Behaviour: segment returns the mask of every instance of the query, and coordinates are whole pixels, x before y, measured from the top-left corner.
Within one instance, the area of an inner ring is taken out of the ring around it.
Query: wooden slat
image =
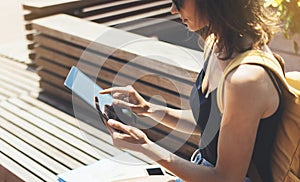
[[[2,93],[1,94],[1,89],[0,92],[0,101],[2,101],[6,99],[8,98]]]
[[[99,23],[101,22],[102,23],[107,21],[111,21],[117,19],[126,17],[133,16],[146,12],[152,11],[156,9],[164,8],[168,8],[169,11],[170,9],[170,3],[167,1],[154,1],[152,2],[136,6],[133,6],[131,7],[118,10],[111,11],[106,13],[102,13],[98,15],[88,17],[84,18],[90,21],[94,21]],[[135,20],[137,19],[133,19],[131,20]],[[153,17],[153,12],[152,15]]]
[[[155,137],[152,138],[157,140],[160,139],[173,130],[171,130],[161,126],[156,126],[154,127],[158,129],[157,130],[151,133],[153,134],[150,134],[154,136],[154,132],[155,133]],[[176,140],[180,141],[182,137],[183,138],[187,138],[182,136],[184,136],[184,135],[180,133],[177,133],[177,138],[172,139],[175,141],[173,141],[168,143],[168,146],[169,144],[172,148],[172,145],[174,146],[178,146],[178,144],[174,144],[174,145],[172,143],[176,142]],[[149,124],[153,126],[156,124],[154,123],[150,124],[149,122]],[[198,138],[195,142],[196,143],[198,142]],[[50,90],[49,88],[46,89]],[[174,135],[176,133],[175,131]],[[55,86],[54,88],[56,88]],[[194,146],[193,147],[194,149]]]
[[[152,41],[151,39],[126,32],[120,30],[112,29],[108,27],[90,22],[86,22],[76,18],[65,15],[57,15],[37,20],[34,21],[34,28],[39,31],[54,37],[62,37],[64,41],[72,42],[81,46],[86,47],[97,39],[106,32],[111,32],[111,36],[115,35],[115,39],[121,44],[130,41],[138,40],[141,44],[120,48],[118,47],[112,48],[116,42],[112,42],[110,38],[104,37],[99,41],[98,48],[96,45],[91,49],[96,50],[101,50],[102,48],[103,53],[109,55],[114,52],[114,56],[121,57],[125,60],[130,60],[138,55],[144,57],[146,62],[154,68],[162,72],[173,73],[178,73],[177,77],[183,76],[183,79],[186,79],[186,72],[194,79],[197,77],[197,73],[201,67],[201,61],[198,61],[202,53],[184,48],[180,47],[180,48],[169,44],[157,41]],[[166,59],[156,59],[147,57],[147,55],[152,55],[156,54]],[[90,31],[85,31],[79,28],[78,27],[79,23],[84,29],[88,29]],[[152,45],[151,49],[147,48]],[[76,30],[72,27],[77,27]],[[183,70],[184,70],[183,75],[181,75]],[[141,66],[145,65],[143,62]],[[182,64],[183,60],[185,64]]]
[[[25,75],[17,73],[14,73],[10,71],[12,70],[5,69],[1,69],[0,72],[1,76],[0,79],[9,83],[9,80],[13,80],[13,84],[21,89],[26,90],[32,90],[39,87],[38,80],[34,80],[31,78],[26,78]]]
[[[62,128],[63,131],[81,140],[82,140],[91,145],[93,145],[94,144],[89,142],[97,142],[97,147],[99,148],[93,148],[93,150],[90,146],[86,146],[86,144],[80,144],[83,142],[78,142],[77,141],[78,145],[82,145],[82,147],[85,147],[89,154],[94,156],[100,159],[101,158],[105,158],[120,154],[120,150],[115,150],[112,146],[107,144],[107,143],[100,139],[85,133],[80,126],[75,127],[72,125],[68,124],[55,116],[30,105],[18,99],[12,98],[8,100],[10,101],[9,102],[14,104],[31,114],[38,117],[44,118],[44,120],[59,128]]]
[[[0,127],[0,131],[2,139],[2,140],[9,144],[13,145],[13,147],[22,152],[24,155],[29,156],[34,156],[34,160],[39,163],[47,169],[55,174],[59,174],[67,171],[69,169],[64,166],[60,164],[56,161],[52,159],[51,160],[51,156],[48,156],[43,153],[35,148],[29,145],[23,141],[12,134],[1,128]]]
[[[3,118],[4,118],[8,120],[18,126],[34,135],[40,139],[60,149],[60,150],[68,152],[69,155],[75,158],[79,161],[84,164],[91,164],[91,163],[96,161],[95,159],[90,156],[79,150],[75,147],[66,142],[61,139],[57,138],[51,134],[45,131],[46,128],[40,128],[41,121],[37,122],[39,123],[32,124],[31,121],[28,121],[20,118],[15,115],[17,113],[16,110],[20,113],[17,114],[23,113],[18,109],[10,104],[3,102],[1,103],[0,103],[2,107],[4,107],[7,109],[17,109],[11,111],[12,113],[9,112],[0,107],[0,110]]]
[[[69,103],[72,99],[72,95],[69,93],[61,89],[56,87],[56,86],[51,84],[47,82],[42,80],[40,83],[41,87],[44,91],[45,92],[50,94],[54,96],[63,100],[64,101]]]
[[[120,150],[112,146],[113,144],[110,135],[107,133],[105,133],[97,128],[96,128],[85,122],[79,120],[65,113],[38,100],[28,96],[21,96],[20,98],[25,102],[34,106],[38,107],[40,110],[48,112],[72,126],[77,127],[81,126],[80,127],[88,138],[92,137],[98,138],[108,143],[106,144],[101,143],[101,145],[104,145],[107,150],[113,155],[116,155],[122,152],[122,150]],[[134,156],[135,156],[143,161],[147,163],[151,163],[153,161],[152,160],[145,156],[140,154],[134,153],[133,157]],[[96,146],[100,146],[100,144],[96,144]],[[93,139],[95,142],[96,140]]]
[[[99,78],[104,78],[105,81],[112,82],[114,79],[116,85],[124,85],[133,84],[139,92],[150,97],[153,95],[160,95],[172,105],[178,107],[188,108],[188,96],[190,92],[191,88],[191,84],[184,83],[184,81],[178,81],[173,78],[163,78],[156,76],[145,76],[151,74],[151,72],[147,70],[143,71],[142,68],[137,68],[137,71],[133,67],[129,65],[128,68],[129,70],[122,68],[127,71],[120,71],[119,74],[122,75],[122,72],[127,72],[132,74],[131,77],[134,77],[135,74],[137,78],[144,76],[145,77],[139,79],[144,82],[138,82],[134,83],[135,78],[117,77],[112,72],[101,69],[99,74]],[[79,64],[75,59],[43,48],[39,47],[35,49],[39,55],[52,60],[50,63],[44,59],[38,59],[36,63],[39,65],[44,67],[44,70],[48,70],[50,72],[61,75],[64,80],[71,66]],[[98,73],[101,64],[101,62],[99,66],[93,66],[88,64],[84,64],[83,65],[81,61],[80,67],[84,72],[89,73]],[[118,66],[115,68],[118,63],[114,61],[115,62],[110,63],[111,60],[107,60],[107,62],[103,65],[113,65],[111,66],[103,66],[109,69],[121,69],[122,65]],[[159,88],[155,88],[155,84],[166,89],[168,88],[174,92],[180,92],[182,100],[181,102],[177,94],[173,94],[167,91],[163,91]],[[98,57],[91,56],[96,61],[104,58]],[[55,84],[57,85],[63,87],[63,81],[62,79],[59,84]],[[143,83],[148,81],[150,84],[149,86]],[[42,76],[46,79],[50,78],[47,76]],[[56,63],[51,63],[53,60]],[[100,82],[99,84],[103,87]],[[141,72],[138,69],[142,70]]]
[[[168,27],[164,27],[166,24],[166,22],[172,21],[173,22],[177,20],[178,19],[178,15],[172,15],[164,17],[157,16],[153,16],[149,17],[149,19],[141,19],[125,23],[115,22],[117,23],[111,22],[107,22],[103,24],[114,26],[117,24],[119,24],[115,27],[123,30],[135,33],[139,29],[148,29],[148,31],[144,31],[142,35],[146,34],[144,33],[147,32],[152,32],[153,34],[153,30],[160,31],[164,30],[165,29],[173,29],[171,28],[169,22],[168,25],[167,23]],[[173,26],[175,24],[174,22]],[[139,33],[137,34],[142,34],[140,33]]]
[[[154,87],[150,85],[145,84],[138,82],[132,82],[135,80],[129,80],[125,78],[121,77],[118,77],[118,82],[114,83],[115,86],[120,85],[125,86],[131,84],[135,87],[134,88],[142,94],[149,97],[160,95],[159,101],[163,101],[166,100],[168,104],[177,107],[188,108],[189,106],[189,100],[183,96],[181,98],[171,93],[165,92]],[[65,77],[60,77],[54,76],[51,72],[45,71],[44,70],[54,71],[50,68],[52,67],[47,67],[47,68],[39,72],[39,75],[44,78],[43,81],[46,81],[57,87],[62,89],[63,90],[65,89],[63,85],[64,83]],[[104,71],[100,71],[100,78],[105,78],[107,82],[108,81],[112,81],[116,78],[115,74],[108,72]],[[98,84],[104,88],[108,87],[106,86],[108,85],[101,83],[103,82],[98,82]],[[85,71],[87,70],[82,70]]]
[[[35,72],[28,67],[28,66],[22,63],[13,61],[11,60],[0,56],[0,62],[1,68],[6,68],[10,70],[12,70],[13,73],[24,74],[24,76],[31,78],[35,80],[38,80],[39,78],[35,73]]]
[[[150,138],[156,141],[161,139],[168,135],[168,138],[165,138],[165,143],[163,143],[163,146],[171,150],[173,150],[179,146],[183,146],[187,140],[189,144],[183,148],[181,149],[183,150],[179,151],[181,155],[189,156],[193,151],[197,148],[199,139],[197,136],[191,136],[192,138],[189,137],[189,133],[188,135],[177,132],[173,132],[173,134],[169,135],[169,131],[170,133],[172,130],[163,126],[164,125],[156,125],[157,123],[147,123],[151,125],[149,125],[142,127],[145,128],[149,128],[151,129],[146,132],[152,137]],[[57,89],[58,88],[54,87],[51,89],[48,86],[47,90]],[[53,94],[58,94],[57,90],[53,90]],[[154,130],[153,125],[156,129]]]
[[[11,97],[17,96],[19,95],[28,93],[28,91],[26,90],[24,90],[15,86],[12,85],[5,80],[0,79],[0,87],[3,88],[8,92],[10,92],[6,94]]]
[[[42,179],[46,179],[49,181],[53,181],[57,180],[57,176],[50,172],[38,163],[33,160],[29,157],[25,155],[20,151],[12,147],[12,146],[1,140],[0,141],[0,148],[2,148],[6,150],[1,150],[1,152],[18,162],[21,163],[22,163],[23,166],[36,175],[40,178]]]
[[[15,111],[17,116],[18,116],[41,128],[47,129],[47,132],[53,136],[67,143],[71,146],[78,149],[78,153],[82,153],[81,156],[84,161],[88,164],[97,159],[105,158],[104,154],[99,152],[95,151],[91,146],[79,139],[74,137],[68,133],[67,133],[60,128],[54,126],[50,123],[48,123],[45,119],[47,118],[40,118],[31,114],[27,112],[26,112],[17,106],[13,105],[12,104],[7,102],[4,102],[0,105],[14,111]]]
[[[68,155],[65,154],[64,151],[59,150],[53,146],[41,140],[35,136],[23,130],[17,126],[4,119],[0,118],[1,124],[2,127],[16,136],[25,140],[25,142],[31,145],[45,154],[49,156],[51,156],[62,164],[70,169],[74,169],[79,167],[83,165],[76,160]]]
[[[90,20],[99,23],[103,23],[104,25],[111,26],[122,26],[122,24],[124,24],[135,21],[142,19],[144,19],[144,21],[147,21],[148,18],[148,22],[151,18],[160,17],[164,17],[168,15],[169,15],[170,10],[169,6],[168,8],[159,9],[154,11],[146,12],[133,15],[132,15],[128,17],[123,17],[113,20],[106,21],[102,22],[104,20],[100,19]]]
[[[39,50],[45,52],[38,52],[40,57],[45,57],[52,60],[61,65],[72,66],[63,61],[56,61],[55,59],[51,59],[51,57],[56,57],[58,53],[55,53],[55,51],[59,51],[63,54],[69,55],[79,60],[81,59],[93,64],[99,68],[106,68],[132,77],[136,77],[143,81],[148,82],[166,89],[177,92],[179,90],[181,94],[188,96],[190,93],[192,84],[193,84],[192,80],[178,80],[175,75],[167,75],[164,73],[156,73],[155,68],[152,70],[146,67],[139,67],[135,65],[139,58],[133,62],[121,62],[104,55],[101,55],[101,52],[97,53],[86,51],[81,47],[76,47],[76,45],[70,45],[70,43],[65,42],[61,42],[60,40],[40,35],[36,36],[34,40],[41,46],[48,48],[54,51],[54,53],[48,52],[51,50]],[[154,74],[156,76],[143,77],[141,76],[146,76]],[[162,78],[156,81],[155,78]],[[60,60],[64,57],[59,57]],[[76,62],[72,62],[73,65]],[[176,87],[174,90],[174,84]],[[38,51],[39,48],[35,49]]]
[[[27,12],[24,16],[25,21],[26,20],[31,20],[42,17],[58,13],[69,12],[73,12],[76,10],[89,6],[101,3],[106,3],[111,1],[113,0],[95,0],[91,1],[71,0],[42,0],[44,1],[36,0],[27,0],[23,2],[22,1],[23,7],[23,9],[28,10],[29,10],[30,13]]]
[[[82,18],[105,13],[114,11],[126,8],[133,6],[149,3],[151,1],[147,0],[142,1],[138,0],[123,0],[121,1],[114,1],[106,3],[97,4],[92,6],[88,6],[81,9],[83,10],[77,14],[76,15],[77,17]]]
[[[153,95],[160,95],[171,105],[178,107],[189,108],[187,96],[181,94],[181,100],[176,94],[161,90],[159,88],[155,88],[155,86],[145,84],[141,82],[134,82],[134,80],[120,77],[117,77],[118,82],[114,83],[114,85],[121,85],[125,86],[129,84],[133,84],[136,89],[142,94],[149,97]],[[44,71],[40,71],[39,76],[44,77],[43,81],[49,81],[53,84],[64,90],[63,85],[64,80],[67,75],[69,68],[60,67],[56,64],[48,61],[44,59],[38,59],[37,62],[38,65],[44,66]],[[103,78],[97,83],[102,87],[105,88],[113,84],[107,85],[106,81],[107,82],[111,82],[116,79],[116,75],[113,73],[105,70],[101,70],[99,74],[98,78]],[[49,55],[56,55],[54,56],[50,56],[52,59],[63,60],[66,65],[69,61],[71,65],[67,65],[68,67],[76,64],[71,62],[74,60],[54,53],[49,54],[45,54],[47,58]],[[95,73],[99,69],[92,66],[87,66],[85,67],[80,66],[81,70],[87,73]],[[60,77],[55,76],[53,75],[60,74]],[[100,81],[104,78],[106,82]],[[186,88],[187,90],[191,90],[191,88]],[[38,48],[38,52],[43,50],[39,49]],[[59,73],[58,70],[62,70]]]
[[[28,170],[12,159],[8,157],[1,152],[0,153],[0,161],[1,165],[2,165],[9,170],[14,174],[20,178],[25,181],[33,181],[38,182],[43,180],[39,178],[32,173],[28,171]]]
[[[16,76],[18,75],[20,79],[20,77],[24,79],[31,80],[34,82],[38,82],[40,79],[40,78],[36,73],[36,71],[31,69],[27,66],[18,62],[13,61],[4,59],[3,57],[2,60],[0,56],[0,65],[2,69],[0,70],[3,71],[10,72],[10,74],[14,74]],[[20,80],[16,80],[14,81],[18,81]]]
[[[6,99],[10,97],[16,97],[21,93],[16,92],[12,92],[14,91],[8,89],[6,86],[6,85],[10,85],[5,82],[1,81],[0,82],[0,94],[2,95],[3,99]]]

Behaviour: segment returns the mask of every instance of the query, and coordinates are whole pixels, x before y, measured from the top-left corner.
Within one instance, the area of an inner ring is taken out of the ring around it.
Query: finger
[[[129,100],[129,95],[127,95],[123,93],[117,92],[113,92],[112,97],[113,95],[113,98],[121,100]]]
[[[124,94],[128,94],[130,90],[130,87],[128,86],[124,87],[113,87],[99,91],[100,94],[107,94],[115,92],[119,92]]]
[[[123,108],[131,110],[131,108],[134,108],[135,106],[135,105],[129,102],[117,99],[115,99],[112,101],[112,105],[115,106],[117,106]]]
[[[111,136],[113,136],[114,133],[117,132],[116,130],[111,127],[106,123],[106,125],[107,129]]]
[[[106,89],[99,91],[100,94],[108,94],[112,92],[113,90],[113,88],[110,88]]]
[[[121,122],[111,119],[107,121],[107,123],[109,127],[110,127],[116,132],[120,131],[124,133],[129,134],[129,126],[126,125],[121,123]]]

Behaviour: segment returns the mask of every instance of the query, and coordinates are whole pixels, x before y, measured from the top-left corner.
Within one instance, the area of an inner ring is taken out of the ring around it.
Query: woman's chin
[[[198,29],[193,28],[195,27],[191,27],[187,25],[187,29],[192,32],[194,32],[198,30]]]
[[[187,23],[188,24],[184,24],[186,25],[188,30],[194,32],[199,31],[197,30],[201,29],[201,27],[199,28],[198,26],[194,26]]]

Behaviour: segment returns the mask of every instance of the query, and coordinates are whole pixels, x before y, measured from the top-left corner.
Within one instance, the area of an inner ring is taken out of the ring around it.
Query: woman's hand
[[[139,152],[141,152],[143,143],[144,144],[148,144],[152,143],[145,133],[139,129],[128,125],[122,124],[121,122],[111,119],[107,121],[107,127],[112,137],[114,145],[119,148],[133,150]]]
[[[149,103],[143,99],[139,93],[130,85],[129,86],[123,87],[114,87],[103,90],[98,93],[103,94],[110,94],[112,95],[114,99],[112,103],[112,105],[114,105],[131,110],[132,111],[136,114],[139,115],[143,115],[147,113],[149,109]]]

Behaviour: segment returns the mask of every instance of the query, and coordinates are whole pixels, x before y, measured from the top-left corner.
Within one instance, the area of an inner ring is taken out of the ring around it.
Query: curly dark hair
[[[234,52],[241,52],[252,49],[259,49],[265,44],[269,44],[274,34],[280,30],[280,21],[275,11],[264,6],[264,0],[196,0],[195,7],[201,18],[205,18],[209,23],[208,27],[203,28],[205,31],[202,30],[202,36],[206,36],[214,33],[218,41],[217,46],[219,53],[219,58],[225,60],[231,58]],[[250,44],[244,43],[246,42],[251,42]]]

